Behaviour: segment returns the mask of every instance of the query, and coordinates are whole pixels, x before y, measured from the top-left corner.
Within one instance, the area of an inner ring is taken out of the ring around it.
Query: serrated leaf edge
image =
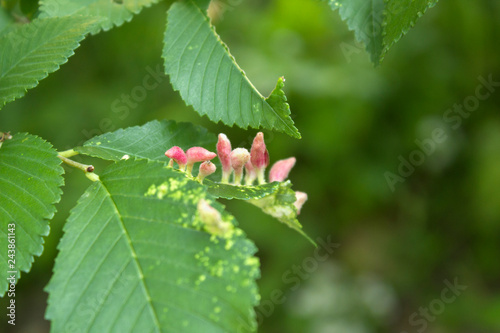
[[[427,10],[437,5],[438,1],[439,0],[434,0],[434,2],[425,7],[426,8],[422,11],[417,12],[417,18],[411,21],[409,26],[401,31],[397,38],[393,40],[390,44],[384,45],[382,52],[380,56],[380,62],[384,61],[385,56],[391,47],[395,44],[415,26],[417,21],[427,12]],[[383,29],[382,35],[384,39],[387,34],[386,30],[385,28],[388,22],[384,20],[382,25]],[[388,0],[384,0],[384,7],[386,7],[387,1]],[[384,11],[386,11],[385,8]]]
[[[45,235],[41,234],[37,235],[41,241],[42,249],[40,253],[31,253],[29,254],[31,261],[27,263],[30,265],[25,269],[19,271],[19,277],[16,281],[16,285],[21,277],[21,272],[28,274],[31,270],[36,257],[40,257],[43,253],[44,249],[45,238],[43,237],[48,237],[50,234],[50,222],[57,212],[56,204],[60,202],[62,197],[63,191],[61,187],[65,185],[63,174],[64,174],[64,170],[62,166],[62,162],[63,161],[59,160],[60,162],[57,169],[59,170],[59,180],[57,183],[57,189],[59,189],[55,193],[57,197],[54,201],[50,203],[50,207],[48,215],[42,218],[43,221],[47,221],[49,228],[49,232]],[[21,135],[30,136],[40,140],[44,144],[48,144],[48,148],[54,152],[57,157],[57,152],[51,143],[44,139],[36,135],[25,132],[13,134],[16,135]],[[6,291],[2,295],[1,294],[2,298]],[[1,148],[0,153],[1,155]]]
[[[230,52],[229,47],[225,44],[217,33],[216,28],[212,25],[208,16],[194,0],[186,0],[194,5],[194,6],[204,18],[207,22],[212,33],[220,44],[225,50],[225,56],[229,58],[232,63],[242,74],[244,79],[258,95],[264,104],[270,108],[277,118],[293,135],[286,132],[275,127],[271,128],[281,132],[283,132],[293,137],[300,138],[300,134],[294,124],[293,120],[290,117],[291,124],[288,124],[287,119],[282,118],[267,101],[267,98],[263,96],[260,92],[252,83],[248,78],[243,69],[236,63],[234,56]],[[229,126],[236,125],[241,128],[247,130],[249,127],[254,128],[266,128],[260,119],[256,127],[251,126],[248,124],[245,126],[234,123],[230,124],[227,124],[221,119],[214,121],[206,114],[202,114],[198,112],[202,116],[206,116],[208,120],[217,123],[221,122],[221,123]],[[171,83],[174,90],[180,92],[180,89],[175,84]],[[189,102],[183,99],[186,104],[193,107]],[[164,56],[162,54],[162,59],[166,60]]]

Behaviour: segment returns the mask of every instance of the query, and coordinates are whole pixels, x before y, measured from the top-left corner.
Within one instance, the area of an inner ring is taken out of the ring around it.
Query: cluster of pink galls
[[[232,149],[231,143],[225,134],[221,133],[218,137],[218,141],[216,146],[217,154],[202,147],[193,147],[184,152],[181,147],[175,146],[166,151],[165,154],[170,159],[169,166],[173,167],[175,161],[178,165],[180,170],[185,172],[191,176],[194,164],[201,161],[197,178],[201,183],[205,177],[216,171],[216,166],[210,161],[217,156],[222,164],[222,174],[221,183],[229,183],[231,174],[234,173],[232,185],[241,185],[243,178],[243,174],[245,169],[245,175],[244,179],[245,185],[253,185],[257,179],[259,184],[266,184],[265,171],[270,161],[269,154],[264,141],[264,134],[260,131],[254,139],[251,148],[250,152],[244,148],[238,148]],[[269,182],[280,181],[284,181],[295,164],[296,160],[294,156],[289,158],[277,161],[272,166],[269,173]],[[295,193],[297,201],[294,203],[299,213],[302,206],[307,199],[307,193],[296,191]]]

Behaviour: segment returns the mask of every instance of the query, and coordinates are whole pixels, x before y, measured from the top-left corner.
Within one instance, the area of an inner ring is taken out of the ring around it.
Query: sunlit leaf
[[[254,310],[258,297],[255,280],[259,275],[258,260],[254,257],[255,247],[235,225],[234,218],[223,211],[221,206],[215,202],[202,185],[185,177],[183,173],[167,167],[159,161],[128,160],[114,163],[100,175],[100,181],[93,183],[72,211],[64,229],[65,233],[60,243],[53,276],[47,288],[49,295],[49,305],[46,316],[50,319],[52,332],[80,331],[91,332],[254,332],[256,327]],[[197,209],[197,203],[204,198],[222,214],[223,219],[235,227],[219,236],[206,231]]]

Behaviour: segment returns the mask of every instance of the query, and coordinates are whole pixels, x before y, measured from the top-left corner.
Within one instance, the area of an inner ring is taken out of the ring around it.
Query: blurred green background
[[[256,309],[262,322],[258,332],[365,333],[378,332],[481,333],[500,332],[500,86],[457,126],[445,120],[446,111],[471,99],[480,83],[478,76],[500,82],[500,2],[496,0],[442,1],[426,13],[406,36],[390,50],[381,66],[375,69],[342,20],[324,3],[315,0],[225,1],[226,8],[213,13],[217,31],[256,87],[263,93],[270,92],[281,74],[287,79],[285,87],[295,122],[304,139],[296,140],[284,135],[265,132],[272,162],[294,155],[298,161],[290,176],[296,190],[306,191],[310,197],[300,216],[305,231],[314,239],[330,240],[339,246],[323,261],[314,260],[314,249],[303,237],[259,212],[257,208],[241,202],[224,202],[259,249],[262,273],[259,283],[264,307]],[[0,129],[40,135],[60,150],[68,149],[97,134],[158,119],[188,121],[205,126],[214,133],[225,132],[235,145],[249,147],[256,130],[247,131],[212,123],[186,106],[164,76],[161,84],[125,114],[112,105],[140,85],[148,69],[161,65],[162,41],[168,2],[147,9],[123,26],[85,39],[69,62],[21,99],[0,110]],[[35,261],[31,274],[24,274],[18,285],[16,301],[18,307],[16,332],[48,332],[50,323],[43,319],[47,294],[42,290],[49,280],[63,224],[71,208],[90,182],[81,173],[66,168],[64,193],[42,256]],[[397,175],[401,157],[407,159],[418,148],[415,141],[429,139],[436,128],[442,128],[447,137],[392,191],[384,175],[387,171]],[[452,299],[442,297],[448,283],[468,286]],[[96,163],[97,171],[104,166],[91,159],[85,161]],[[430,307],[426,320],[421,312]]]

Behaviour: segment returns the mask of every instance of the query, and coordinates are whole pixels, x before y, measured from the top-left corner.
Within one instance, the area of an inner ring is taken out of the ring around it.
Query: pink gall
[[[251,152],[251,162],[256,172],[259,184],[265,183],[265,179],[264,172],[265,174],[265,169],[269,164],[269,154],[264,141],[264,135],[262,132],[258,132],[252,143]]]
[[[201,220],[205,225],[205,227],[209,227],[210,228],[219,224],[222,222],[222,217],[219,211],[212,207],[209,202],[203,199],[202,199],[198,202],[197,209],[198,213]]]
[[[193,148],[189,148],[186,152],[187,160],[187,167],[186,171],[190,176],[191,174],[194,163],[199,162],[209,161],[217,156],[215,153],[209,151],[202,147],[191,147]]]
[[[275,162],[270,171],[269,176],[269,182],[277,181],[281,182],[287,179],[289,173],[294,166],[296,162],[296,161],[295,157],[289,157],[291,158],[280,160],[276,162]]]
[[[269,163],[269,156],[264,140],[264,135],[262,132],[258,132],[252,143],[251,152],[251,162],[254,167],[258,169],[267,167]]]
[[[251,162],[250,161],[245,164],[245,185],[253,185],[254,181],[256,180],[257,176],[256,172]]]
[[[201,183],[205,177],[212,174],[216,171],[216,167],[215,164],[209,161],[204,161],[206,162],[201,163],[199,168],[199,172],[197,178]]]
[[[242,169],[245,165],[250,159],[250,154],[247,149],[243,148],[235,148],[231,153],[230,157],[232,169]]]
[[[250,154],[247,149],[243,148],[237,148],[232,151],[230,156],[231,164],[231,165],[234,170],[234,182],[236,185],[240,185],[243,174],[243,169],[246,163],[249,162],[250,158]]]
[[[306,193],[304,192],[297,191],[295,192],[296,200],[294,203],[294,205],[297,209],[297,214],[300,214],[301,209],[304,204],[308,199],[308,197]]]
[[[231,223],[223,220],[221,213],[211,206],[209,202],[203,199],[198,202],[197,208],[198,214],[203,225],[205,230],[211,234],[216,236],[227,237],[231,235],[234,227]]]
[[[173,161],[174,161],[178,164],[180,169],[184,170],[187,163],[187,157],[182,148],[178,147],[179,146],[174,146],[165,152],[166,156],[171,159],[169,163],[169,166],[173,166]]]
[[[222,167],[222,178],[221,183],[228,183],[230,174],[231,174],[232,170],[230,156],[232,150],[230,141],[224,133],[220,133],[218,137],[218,141],[216,146],[217,150],[218,157],[221,163]]]

